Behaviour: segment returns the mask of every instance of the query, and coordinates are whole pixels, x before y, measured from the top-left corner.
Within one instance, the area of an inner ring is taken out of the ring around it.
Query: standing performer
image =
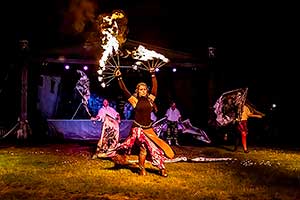
[[[101,134],[101,136],[97,144],[97,147],[96,152],[93,156],[93,159],[97,158],[106,157],[109,152],[115,149],[119,141],[119,130],[120,116],[118,112],[113,108],[109,106],[109,102],[106,98],[103,101],[103,107],[99,109],[98,113],[96,117],[92,117],[91,120],[99,120],[103,122]]]
[[[243,106],[241,117],[241,118],[238,122],[237,128],[241,135],[242,143],[244,152],[247,153],[249,153],[249,151],[247,147],[247,143],[248,127],[248,118],[251,117],[257,118],[261,118],[265,116],[265,114],[258,112],[255,115],[255,109],[250,106],[249,104],[245,103]],[[236,151],[238,147],[239,141],[239,137],[237,137],[236,140],[234,151]]]
[[[130,153],[132,148],[134,144],[138,145],[140,150],[139,155],[139,161],[140,175],[146,175],[145,164],[146,159],[151,162],[155,166],[159,168],[159,174],[164,177],[168,176],[164,163],[167,158],[174,158],[174,153],[170,146],[157,136],[152,127],[151,112],[153,109],[155,97],[157,94],[157,80],[154,72],[154,68],[150,68],[149,72],[150,71],[152,79],[152,89],[150,94],[149,92],[146,83],[142,82],[138,83],[136,87],[135,93],[132,95],[127,89],[122,79],[120,70],[118,68],[115,72],[115,76],[117,77],[119,85],[125,94],[126,97],[134,109],[134,120],[131,132],[127,139],[122,143],[118,147],[116,152],[118,156],[121,152],[125,152],[125,156]],[[112,159],[116,162],[116,156]]]
[[[176,103],[174,102],[172,102],[170,107],[166,112],[165,116],[167,117],[167,138],[166,138],[169,145],[172,145],[172,141],[174,142],[176,146],[179,146],[178,139],[178,124],[181,120],[181,116],[180,112],[176,107]]]

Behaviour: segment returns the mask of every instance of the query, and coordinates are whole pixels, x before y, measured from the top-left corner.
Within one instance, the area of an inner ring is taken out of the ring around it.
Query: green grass
[[[230,157],[235,159],[230,161],[208,162],[188,162],[166,163],[169,176],[165,178],[158,175],[157,169],[150,164],[146,162],[147,176],[139,176],[135,165],[125,168],[115,168],[113,163],[109,160],[91,160],[96,144],[65,143],[67,144],[48,144],[40,146],[26,146],[4,145],[0,146],[0,199],[103,199],[107,200],[122,199],[169,199],[173,200],[194,199],[227,199],[236,200],[261,199],[270,200],[289,199],[293,200],[300,199],[300,149],[293,150],[258,148],[250,148],[251,152],[245,155],[242,151],[232,152],[220,147],[174,147],[177,156],[186,156],[190,158],[201,156],[212,157]],[[136,160],[137,156],[130,156],[130,160]]]

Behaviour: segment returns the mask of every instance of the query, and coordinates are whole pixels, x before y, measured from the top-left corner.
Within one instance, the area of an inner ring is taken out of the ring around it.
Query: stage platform
[[[72,140],[99,140],[101,133],[102,126],[102,122],[98,121],[86,120],[75,120],[53,119],[49,119],[47,120],[48,124],[48,133],[50,137]],[[129,134],[131,126],[132,126],[133,120],[122,120],[120,124],[120,138],[121,140],[126,138]]]

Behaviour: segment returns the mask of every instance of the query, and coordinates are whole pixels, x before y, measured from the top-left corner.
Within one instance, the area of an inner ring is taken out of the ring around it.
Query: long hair
[[[145,82],[141,82],[137,84],[136,87],[134,95],[135,97],[139,97],[138,95],[138,91],[140,87],[141,86],[145,86],[147,89],[147,97],[149,94],[149,90],[147,84]]]
[[[148,99],[150,103],[153,108],[153,111],[156,113],[158,110],[157,106],[154,101],[150,98],[149,99],[150,92],[149,94],[149,89],[146,83],[145,82],[141,82],[136,85],[135,93],[132,95],[138,98],[139,96],[138,91],[140,87],[141,86],[145,86],[147,89],[147,99]]]

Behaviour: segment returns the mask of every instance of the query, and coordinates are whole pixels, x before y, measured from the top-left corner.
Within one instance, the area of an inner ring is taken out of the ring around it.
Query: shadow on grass
[[[134,164],[120,165],[116,164],[112,167],[108,168],[105,169],[112,170],[116,171],[122,169],[127,169],[131,171],[132,173],[139,174],[140,169],[139,168],[138,164]],[[146,172],[149,173],[157,175],[161,176],[160,175],[159,171],[158,169],[150,168],[146,168]]]
[[[234,152],[234,148],[230,148],[222,145],[219,145],[215,147],[222,149],[223,149],[227,151]]]
[[[295,196],[300,197],[300,173],[296,166],[294,170],[292,169],[288,170],[283,166],[275,159],[269,160],[269,155],[267,154],[272,154],[272,151],[266,151],[265,155],[256,155],[253,151],[252,153],[250,148],[250,154],[245,154],[241,148],[235,152],[233,150],[233,146],[220,145],[216,145],[215,148],[201,149],[201,155],[207,157],[230,157],[235,159],[230,164],[222,165],[218,165],[225,171],[231,171],[233,178],[237,180],[237,182],[243,182],[243,180],[249,180],[253,183],[250,185],[264,186],[269,189],[271,194],[275,192],[279,192],[282,190],[289,191]],[[189,147],[177,147],[176,150],[179,153],[181,149],[184,151],[189,151]],[[293,153],[298,151],[294,149],[293,150],[288,149],[280,149],[286,153],[292,152]],[[286,159],[291,159],[292,164],[294,162],[293,157],[290,158],[286,157]],[[279,161],[281,155],[279,152],[278,157]],[[220,151],[216,150],[220,148]],[[280,191],[276,191],[278,188]]]
[[[244,179],[253,182],[249,185],[261,186],[264,187],[268,190],[268,194],[275,195],[280,195],[283,199],[287,196],[292,195],[291,199],[300,199],[300,175],[299,171],[295,170],[288,170],[273,161],[263,160],[259,158],[247,155],[246,158],[244,153],[240,154],[236,154],[237,160],[233,162],[229,165],[222,165],[223,170],[228,171],[232,171],[232,178],[242,183]]]
[[[133,173],[139,174],[137,173],[139,173],[139,169],[137,165],[133,164],[119,165],[121,164],[116,164],[112,167],[108,168],[105,169],[116,171],[122,169],[127,169],[131,171]]]
[[[240,179],[244,176],[248,176],[248,178],[251,177],[251,181],[252,180],[257,184],[273,186],[285,187],[290,188],[294,188],[298,190],[300,187],[300,174],[297,174],[296,171],[283,171],[279,167],[262,164],[251,164],[251,163],[256,161],[247,160],[238,164],[235,169],[235,173],[236,177]],[[246,166],[249,165],[251,166]]]

